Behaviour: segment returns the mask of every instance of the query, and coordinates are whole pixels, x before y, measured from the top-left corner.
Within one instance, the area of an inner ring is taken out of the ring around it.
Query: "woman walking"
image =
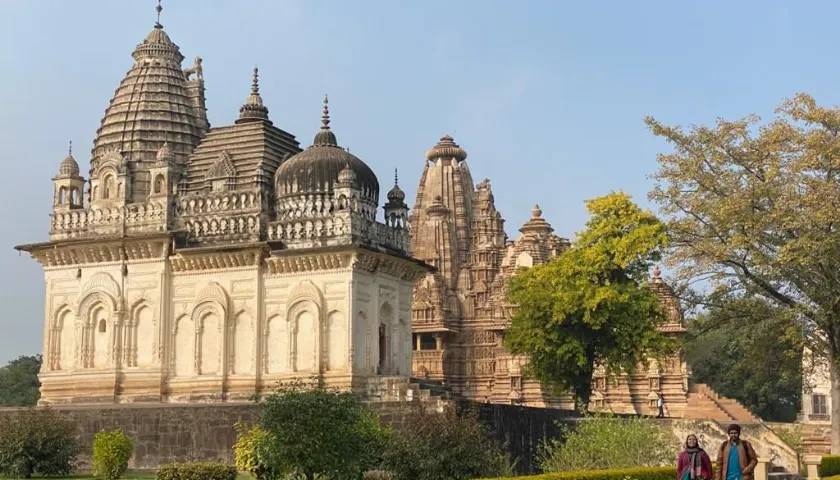
[[[711,480],[713,476],[711,460],[707,453],[699,446],[697,436],[693,434],[689,434],[686,439],[685,448],[679,455],[677,465],[677,475],[676,480]]]

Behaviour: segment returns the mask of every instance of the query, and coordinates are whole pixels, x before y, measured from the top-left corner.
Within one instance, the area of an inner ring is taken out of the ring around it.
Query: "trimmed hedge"
[[[190,463],[179,463],[163,465],[157,470],[156,480],[236,480],[237,474],[236,467],[224,463],[206,462],[192,462]]]
[[[640,467],[633,468],[602,470],[557,472],[528,476],[490,479],[491,480],[624,480],[626,477],[634,480],[673,480],[676,476],[676,471],[675,467]]]
[[[840,474],[840,455],[823,455],[820,464],[818,468],[819,476],[822,477],[828,477]]]

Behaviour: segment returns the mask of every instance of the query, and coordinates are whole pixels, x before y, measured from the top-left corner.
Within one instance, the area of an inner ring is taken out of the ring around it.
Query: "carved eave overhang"
[[[660,326],[656,329],[662,333],[675,334],[681,334],[687,332],[687,329],[683,325],[674,323],[667,323]]]
[[[45,268],[113,262],[122,260],[131,261],[162,259],[167,257],[171,234],[163,234],[112,236],[82,239],[62,240],[30,244],[19,245],[14,248],[28,253]]]
[[[371,273],[383,273],[404,280],[414,282],[420,279],[433,268],[427,264],[411,257],[390,252],[380,251],[357,245],[347,245],[318,248],[273,250],[265,260],[268,272],[275,275],[343,269],[349,269]]]
[[[169,258],[173,272],[200,271],[207,271],[224,269],[247,268],[258,268],[262,260],[269,253],[269,248],[266,242],[257,242],[248,244],[234,245],[224,245],[203,247],[183,248],[177,250],[174,255]]]

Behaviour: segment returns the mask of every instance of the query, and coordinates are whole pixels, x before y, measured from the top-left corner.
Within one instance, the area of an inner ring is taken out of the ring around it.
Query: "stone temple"
[[[185,69],[181,52],[158,22],[132,53],[133,63],[111,98],[94,140],[87,179],[71,152],[59,165],[53,181],[53,205],[48,242],[17,246],[43,265],[46,285],[41,400],[43,404],[237,401],[274,388],[280,382],[320,379],[324,384],[381,398],[421,391],[407,382],[411,375],[422,385],[437,384],[456,397],[475,401],[541,407],[572,407],[572,398],[554,393],[523,375],[527,358],[507,353],[502,342],[514,308],[507,300],[507,281],[521,268],[545,263],[568,248],[535,206],[515,241],[508,238],[488,179],[474,185],[464,150],[446,135],[427,152],[412,215],[396,182],[380,211],[380,183],[366,163],[340,146],[332,127],[326,98],[315,138],[303,149],[295,136],[274,125],[260,95],[257,70],[234,123],[211,128],[207,119],[201,58]],[[592,409],[654,415],[659,393],[665,398],[667,416],[701,415],[722,420],[749,418],[749,413],[703,386],[689,385],[690,370],[680,352],[664,361],[649,360],[634,373],[608,377],[600,370],[594,379]],[[662,332],[678,337],[685,331],[681,312],[672,292],[655,271],[650,286],[658,293],[669,316]]]
[[[424,170],[418,186],[416,201],[410,218],[412,254],[434,267],[415,287],[412,311],[414,338],[413,370],[417,377],[445,383],[459,396],[482,402],[518,404],[527,406],[573,408],[573,398],[553,394],[522,374],[528,358],[512,355],[503,348],[502,341],[514,308],[507,300],[507,282],[519,268],[545,263],[569,247],[570,241],[555,234],[538,206],[533,207],[530,218],[519,230],[521,235],[515,240],[508,239],[503,228],[505,222],[495,207],[490,181],[486,179],[475,186],[466,159],[468,153],[449,136],[445,136],[426,153]],[[646,365],[640,365],[634,374],[607,378],[602,370],[596,373],[591,407],[596,410],[638,414],[656,414],[658,394],[662,394],[671,416],[683,416],[688,399],[689,371],[681,352],[661,363],[653,359]],[[682,315],[673,293],[654,270],[651,286],[662,300],[669,320],[659,328],[667,335],[681,335],[685,332]]]
[[[320,127],[309,145],[302,149],[296,137],[272,124],[260,95],[256,68],[251,86],[234,124],[211,128],[207,120],[201,58],[191,68],[182,68],[183,55],[159,22],[133,52],[133,64],[111,98],[93,144],[88,179],[83,178],[71,152],[60,164],[54,182],[49,242],[18,246],[43,264],[46,286],[41,403],[229,400],[247,398],[285,381],[321,378],[326,385],[361,391],[389,376],[407,378],[412,367],[411,298],[414,283],[429,267],[408,255],[407,207],[395,189],[384,207],[385,223],[376,220],[380,196],[379,179],[364,161],[338,145],[325,97]]]

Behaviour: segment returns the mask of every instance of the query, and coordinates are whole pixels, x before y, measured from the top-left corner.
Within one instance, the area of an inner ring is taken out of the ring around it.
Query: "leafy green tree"
[[[515,354],[526,354],[530,357],[529,372],[542,382],[570,390],[574,393],[578,410],[585,411],[591,395],[593,370],[598,363],[610,371],[632,371],[644,358],[663,351],[669,342],[657,331],[657,327],[664,319],[659,298],[646,284],[648,268],[658,259],[667,242],[665,227],[652,213],[641,209],[625,193],[612,193],[586,202],[591,217],[571,248],[549,262],[521,272],[512,278],[510,284],[510,299],[518,306],[505,337],[506,346]]]
[[[265,448],[264,457],[270,469],[282,475],[297,474],[308,480],[319,478],[333,479],[360,478],[363,472],[378,465],[381,453],[386,440],[386,432],[380,425],[375,415],[351,393],[333,391],[320,387],[310,388],[300,383],[282,388],[264,400],[259,423],[260,427],[271,435],[272,440]]]
[[[709,309],[688,323],[688,333],[685,344],[686,358],[692,368],[694,381],[711,385],[719,393],[736,399],[765,420],[790,422],[795,420],[800,407],[802,384],[802,363],[803,341],[801,329],[788,309],[778,307],[759,297],[728,297],[724,299],[714,299]]]
[[[567,428],[560,439],[547,440],[542,446],[537,460],[544,472],[556,472],[580,470],[610,469],[646,466],[650,467],[672,465],[676,456],[678,444],[672,432],[655,421],[647,418],[621,418],[606,416],[594,416],[580,420],[574,429]]]
[[[788,309],[803,323],[807,346],[818,355],[829,360],[832,385],[832,452],[840,453],[840,276],[840,134],[840,108],[821,107],[808,95],[800,94],[782,104],[773,122],[761,125],[755,115],[736,121],[718,120],[715,126],[699,126],[688,129],[667,126],[649,117],[647,122],[653,133],[666,139],[673,147],[673,152],[659,155],[660,170],[655,174],[656,185],[650,194],[667,217],[674,248],[672,260],[684,282],[704,280],[731,293],[760,296]]]
[[[455,480],[484,477],[507,476],[512,474],[512,468],[507,456],[480,422],[474,412],[458,412],[453,408],[446,408],[443,412],[429,411],[417,411],[409,413],[404,420],[403,424],[391,438],[383,456],[383,466],[394,475],[394,480]]]
[[[0,416],[0,474],[13,478],[30,478],[33,474],[42,475],[65,475],[71,472],[78,450],[78,446],[75,436],[76,426],[61,415],[49,409],[26,409],[7,415]]]
[[[33,356],[21,356],[11,361],[5,366],[0,369],[0,406],[35,406],[39,398],[39,391],[40,383],[37,376],[40,369],[42,360],[40,355]]]

